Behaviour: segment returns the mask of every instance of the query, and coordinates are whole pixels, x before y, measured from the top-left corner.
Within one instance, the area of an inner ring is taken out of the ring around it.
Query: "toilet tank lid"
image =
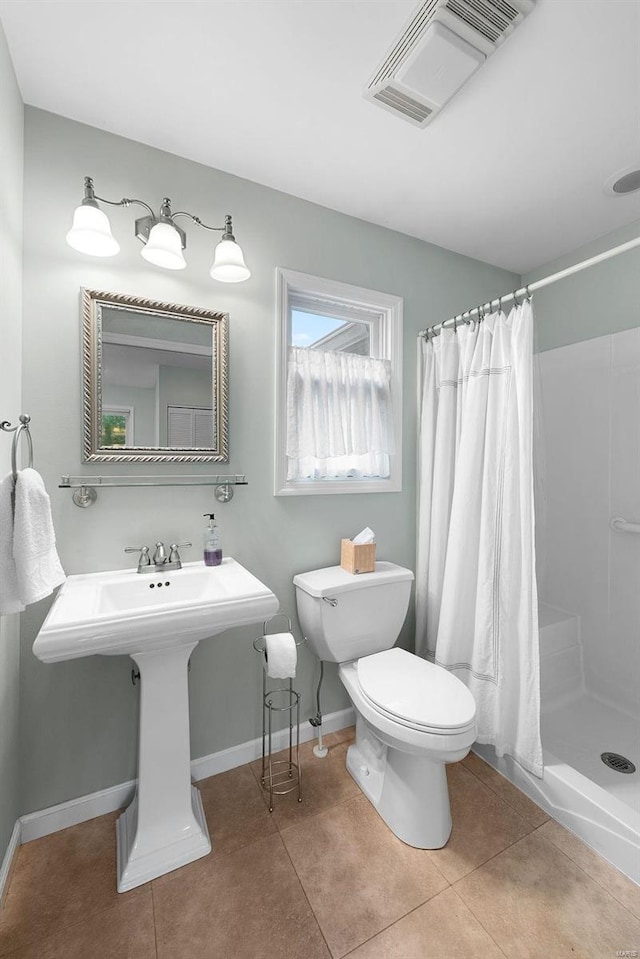
[[[339,566],[334,566],[298,574],[294,577],[293,582],[295,586],[313,597],[334,596],[340,593],[389,583],[414,580],[414,575],[412,571],[390,562],[380,561],[375,563],[375,571],[369,573],[351,574]]]

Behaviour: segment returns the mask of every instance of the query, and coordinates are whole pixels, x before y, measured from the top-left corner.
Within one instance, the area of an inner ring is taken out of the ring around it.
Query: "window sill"
[[[387,479],[355,480],[351,481],[345,480],[322,480],[292,481],[274,492],[276,496],[298,496],[311,495],[352,494],[402,492],[402,484],[394,479]]]

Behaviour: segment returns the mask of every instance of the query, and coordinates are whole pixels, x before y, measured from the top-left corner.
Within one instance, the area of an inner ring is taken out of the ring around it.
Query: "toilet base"
[[[349,747],[347,754],[347,769],[361,790],[396,836],[404,842],[416,848],[429,849],[441,848],[448,841],[452,826],[445,765],[414,754],[405,753],[385,745],[372,734],[360,716],[357,717],[356,742]]]

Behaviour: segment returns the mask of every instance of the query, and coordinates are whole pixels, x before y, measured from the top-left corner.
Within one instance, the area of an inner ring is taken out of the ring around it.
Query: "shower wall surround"
[[[24,405],[32,416],[37,463],[51,493],[61,559],[68,573],[130,566],[123,547],[164,540],[200,542],[201,515],[215,506],[209,488],[104,489],[90,511],[76,509],[69,493],[55,489],[61,475],[82,473],[79,286],[120,292],[228,312],[230,317],[230,471],[246,473],[250,484],[219,510],[226,552],[247,566],[279,596],[282,612],[296,616],[292,577],[296,572],[338,563],[340,539],[368,525],[376,529],[379,555],[413,569],[415,554],[415,407],[416,333],[425,326],[518,285],[519,276],[135,142],[29,107],[25,108]],[[272,496],[275,344],[275,266],[292,269],[402,296],[404,300],[404,488],[401,493],[277,498]],[[22,814],[132,779],[135,774],[138,690],[131,685],[127,658],[96,657],[47,667],[35,659],[30,648],[50,605],[46,600],[22,614],[21,713]],[[187,269],[178,275],[152,268],[141,259],[128,211],[113,210],[108,214],[123,251],[116,260],[98,261],[73,253],[64,241],[84,175],[92,175],[105,196],[171,197],[180,208],[197,209],[211,222],[231,211],[253,276],[246,284],[218,284],[208,278],[212,247],[203,235],[190,244]],[[257,628],[232,630],[195,650],[190,677],[193,757],[200,757],[259,736],[260,664],[251,646]],[[309,649],[301,650],[297,686],[303,694],[303,717],[313,712],[317,667]],[[349,705],[334,668],[328,667],[322,707],[327,713]],[[414,627],[410,616],[401,641],[410,644]],[[199,559],[199,547],[183,557]]]
[[[611,530],[610,519],[619,516],[636,523],[640,521],[640,434],[637,427],[640,404],[640,327],[543,352],[539,357],[542,404],[541,439],[544,450],[542,498],[538,505],[539,576],[540,598],[579,617],[585,679],[587,690],[629,712],[637,711],[637,692],[640,687],[640,662],[637,649],[640,632],[640,535]]]
[[[21,341],[23,154],[23,106],[2,27],[0,26],[0,346],[0,418],[10,420],[15,426],[19,414],[23,411],[21,396]],[[0,867],[17,817],[20,813],[18,753],[19,673],[19,616],[0,616]],[[0,433],[0,479],[10,471],[11,438]]]

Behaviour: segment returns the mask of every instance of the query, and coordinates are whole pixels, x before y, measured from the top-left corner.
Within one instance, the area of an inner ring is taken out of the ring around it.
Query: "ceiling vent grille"
[[[367,99],[421,127],[427,124],[534,8],[535,0],[423,0],[372,76],[364,93]]]
[[[401,113],[408,118],[421,123],[428,118],[432,111],[429,107],[407,95],[401,90],[395,88],[390,84],[378,90],[374,95],[375,99],[382,103],[390,107],[397,112]]]
[[[445,7],[470,27],[478,32],[492,43],[497,43],[519,13],[512,7],[513,15],[503,15],[496,3],[475,0],[448,0]]]

